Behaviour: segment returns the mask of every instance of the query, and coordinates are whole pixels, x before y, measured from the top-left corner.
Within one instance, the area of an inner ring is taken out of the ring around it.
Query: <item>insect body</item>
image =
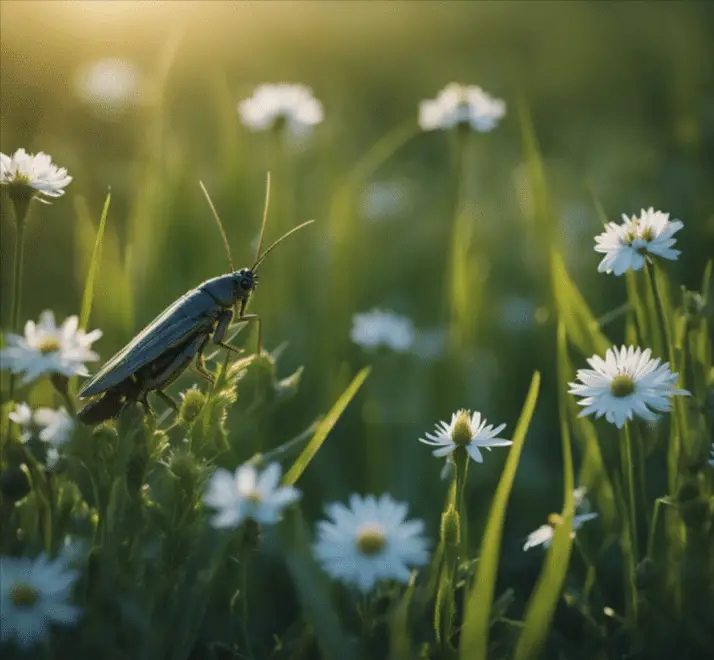
[[[215,377],[205,367],[203,353],[210,339],[217,345],[236,353],[240,351],[224,341],[226,331],[233,320],[239,323],[254,322],[258,323],[258,353],[262,350],[261,324],[259,315],[245,313],[247,304],[258,283],[257,269],[267,254],[279,243],[292,233],[312,222],[310,221],[292,229],[275,242],[260,256],[260,250],[267,211],[267,196],[256,261],[251,268],[244,268],[207,280],[178,299],[140,332],[130,343],[107,362],[104,366],[84,387],[79,394],[79,398],[102,397],[89,402],[78,414],[80,420],[91,425],[116,416],[126,402],[139,401],[148,408],[147,395],[152,390],[173,407],[178,407],[164,391],[194,360],[196,371],[212,383]],[[222,232],[222,227],[214,209],[214,214]],[[230,251],[223,233],[230,261]]]

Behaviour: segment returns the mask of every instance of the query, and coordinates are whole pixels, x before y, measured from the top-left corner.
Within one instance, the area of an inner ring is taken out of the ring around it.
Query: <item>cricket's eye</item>
[[[253,283],[251,279],[249,278],[244,278],[240,280],[240,287],[245,291],[250,291],[253,287]]]

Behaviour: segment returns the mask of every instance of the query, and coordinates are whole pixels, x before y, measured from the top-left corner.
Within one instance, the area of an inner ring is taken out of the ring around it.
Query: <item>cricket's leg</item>
[[[198,374],[208,380],[212,386],[215,382],[215,377],[207,369],[205,365],[205,359],[203,353],[210,337],[207,334],[202,340],[197,349],[194,362],[194,367]]]
[[[163,391],[159,389],[154,390],[158,396],[178,414],[179,407],[175,400]]]
[[[153,410],[150,405],[148,401],[148,391],[144,391],[137,399],[137,400],[143,407],[146,415],[155,416]]]
[[[253,322],[257,323],[258,333],[257,354],[262,355],[262,324],[260,316],[256,314],[247,314],[239,317],[235,322],[236,324],[241,323],[248,323]],[[235,349],[226,344],[221,341],[216,341],[214,336],[214,342],[227,348]]]
[[[237,354],[241,353],[242,351],[224,341],[224,337],[233,317],[232,311],[226,311],[220,318],[215,332],[213,336],[213,343]],[[262,334],[260,318],[257,314],[249,314],[247,315],[240,315],[235,322],[236,324],[254,321],[258,322],[258,353],[262,353]]]

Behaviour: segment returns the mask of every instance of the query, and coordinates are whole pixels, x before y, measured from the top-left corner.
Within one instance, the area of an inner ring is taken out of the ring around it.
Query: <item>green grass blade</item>
[[[523,147],[523,154],[533,199],[533,215],[537,228],[537,234],[542,242],[540,247],[543,249],[554,243],[556,231],[556,217],[552,210],[543,162],[529,107],[523,98],[519,104],[519,117]]]
[[[84,288],[79,324],[79,328],[83,329],[87,329],[91,311],[94,291],[94,284],[98,270],[99,262],[107,217],[111,199],[111,190],[108,190],[101,215],[95,243]]]
[[[501,537],[508,499],[512,486],[528,428],[535,410],[540,384],[540,373],[536,371],[533,376],[528,393],[512,438],[513,442],[500,480],[495,493],[482,543],[481,554],[474,583],[467,597],[463,627],[460,642],[460,659],[465,660],[487,660],[488,636],[492,603],[494,596],[496,578],[498,569]]]
[[[710,287],[711,283],[712,275],[712,271],[714,264],[714,260],[710,259],[707,263],[705,267],[702,283],[702,289],[701,293],[704,301],[708,301]]]
[[[289,510],[279,528],[279,532],[284,554],[284,558],[304,614],[313,626],[323,657],[333,659],[348,660],[355,657],[353,644],[349,642],[344,632],[335,607],[329,596],[329,586],[324,575],[315,561],[311,549],[307,530],[298,510]]]
[[[332,429],[371,371],[371,367],[364,367],[355,377],[350,384],[320,423],[313,437],[286,474],[283,480],[283,484],[294,484],[299,478],[322,445],[327,436]]]
[[[567,411],[567,343],[564,323],[560,320],[558,324],[557,341],[559,396],[559,407],[564,468],[564,499],[563,522],[558,526],[545,560],[545,565],[526,610],[524,627],[516,645],[514,660],[530,660],[538,657],[546,641],[552,618],[565,580],[572,548],[571,532],[574,509],[574,481],[570,433]]]
[[[568,273],[562,255],[553,247],[551,253],[551,280],[554,296],[559,318],[563,320],[568,337],[583,355],[603,354],[612,344],[600,329],[596,318],[590,309],[582,295]]]
[[[395,606],[389,621],[389,627],[390,645],[389,643],[390,660],[411,660],[415,657],[415,653],[412,642],[409,627],[409,611],[412,599],[414,595],[416,581],[412,577],[405,592]]]

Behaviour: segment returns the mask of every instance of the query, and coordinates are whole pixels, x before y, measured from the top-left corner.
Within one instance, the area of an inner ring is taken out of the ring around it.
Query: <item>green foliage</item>
[[[534,413],[540,386],[540,375],[537,371],[533,376],[524,405],[513,435],[513,443],[494,497],[483,538],[479,562],[475,580],[466,599],[465,614],[460,646],[460,658],[487,658],[488,632],[491,619],[491,608],[494,594],[499,561],[500,545],[508,498],[514,481],[519,459],[530,423]]]
[[[3,7],[2,150],[46,151],[74,177],[63,198],[33,209],[27,224],[21,322],[52,308],[58,320],[78,313],[81,328],[103,330],[92,372],[176,298],[226,269],[225,257],[197,181],[206,181],[222,214],[237,267],[252,263],[266,171],[272,172],[274,195],[265,241],[312,217],[316,224],[280,246],[266,261],[250,311],[262,317],[265,352],[256,356],[254,329],[243,327],[228,339],[245,352],[237,358],[209,344],[206,355],[212,386],[188,369],[168,390],[180,407],[178,415],[150,394],[155,415],[128,404],[117,418],[92,428],[77,425],[52,469],[38,428],[22,429],[8,419],[16,404],[73,408],[76,383],[64,394],[46,376],[9,394],[7,372],[0,382],[0,555],[61,557],[80,575],[70,598],[83,612],[76,627],[53,625],[48,643],[24,653],[10,643],[0,646],[2,658],[188,660],[353,658],[661,660],[714,657],[714,484],[710,463],[714,425],[711,250],[714,166],[705,148],[713,130],[706,110],[712,58],[711,9],[704,3],[657,3],[644,7],[572,3],[550,8],[519,3],[403,3],[398,12],[386,3],[346,3],[337,10],[298,3],[283,17],[278,4],[132,7],[139,23],[153,10],[168,31],[153,59],[143,28],[121,34],[118,17],[95,30],[123,56],[136,57],[144,77],[138,104],[106,117],[68,97],[76,66],[95,54],[90,15],[38,16],[31,3]],[[401,582],[384,581],[368,596],[329,580],[313,555],[313,530],[326,504],[354,493],[390,492],[424,522],[432,557]],[[584,416],[568,385],[589,358],[621,344],[642,346],[680,373],[678,386],[689,390],[654,425],[635,418],[621,433],[603,419]],[[275,460],[302,495],[275,527],[250,520],[233,530],[214,530],[203,497],[214,471],[248,464],[261,469]],[[686,224],[676,238],[681,258],[620,277],[598,273],[592,238],[606,223],[650,204],[671,211]],[[252,135],[238,124],[234,106],[257,82],[278,77],[312,84],[327,118],[305,141],[284,142],[278,133]],[[416,104],[448,83],[445,72],[506,99],[509,114],[490,135],[418,131]],[[512,447],[485,452],[483,465],[456,452],[443,464],[416,440],[463,405],[515,426]],[[409,351],[367,350],[349,340],[352,317],[372,307],[391,308],[413,319],[416,339]],[[16,231],[9,205],[2,204],[0,303],[10,310],[15,286],[10,271]],[[526,537],[552,510],[561,511],[550,547],[521,551]],[[574,486],[584,486],[597,520],[575,531]],[[379,185],[399,191],[380,210]]]

